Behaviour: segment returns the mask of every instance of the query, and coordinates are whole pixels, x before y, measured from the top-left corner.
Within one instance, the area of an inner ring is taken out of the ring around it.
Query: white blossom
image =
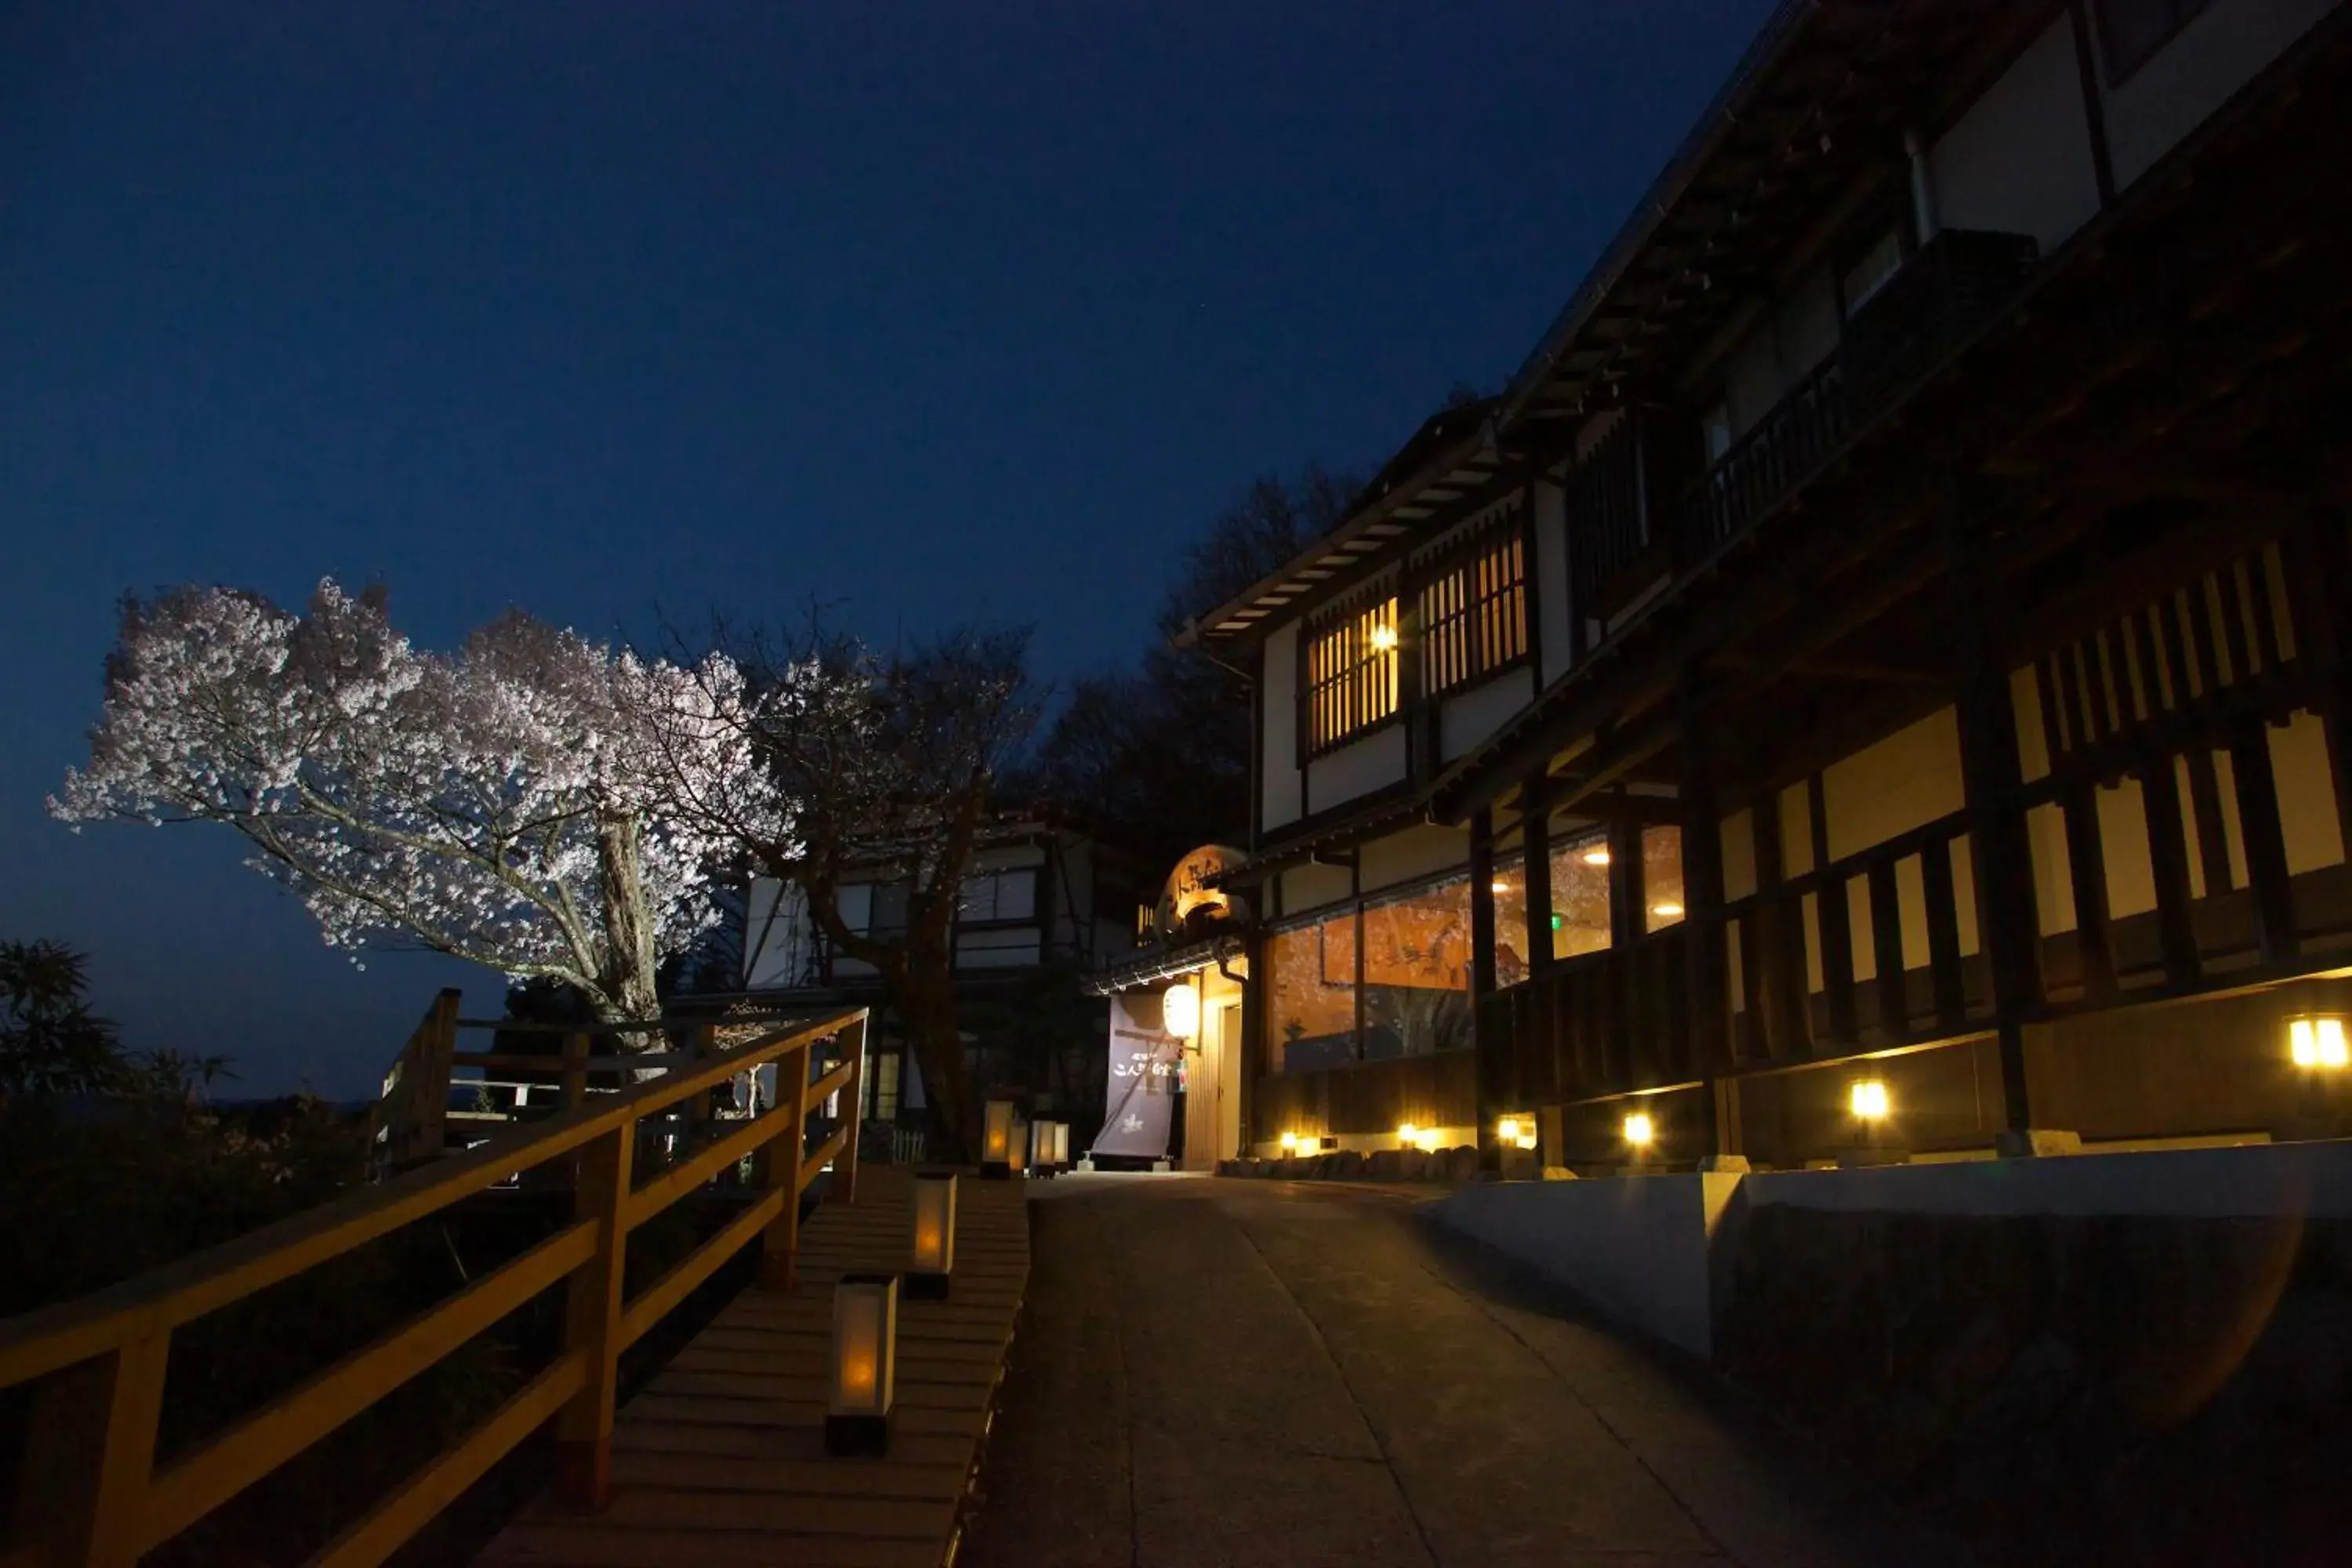
[[[742,674],[721,655],[690,668],[614,650],[514,612],[478,630],[451,656],[419,652],[390,627],[380,591],[352,596],[327,580],[297,616],[248,592],[186,587],[127,604],[88,769],[72,771],[49,810],[70,824],[107,817],[228,823],[253,843],[256,865],[299,893],[335,947],[413,942],[488,964],[514,977],[555,977],[581,988],[612,1018],[652,1016],[655,965],[692,941],[713,917],[706,882],[730,846],[711,837],[711,815],[673,809],[677,798],[723,799],[775,841],[792,839],[795,816],[728,704],[741,702]]]

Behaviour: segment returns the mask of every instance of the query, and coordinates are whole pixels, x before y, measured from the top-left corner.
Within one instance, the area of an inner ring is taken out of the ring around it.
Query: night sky
[[[1769,0],[1292,0],[748,4],[16,0],[0,4],[0,938],[57,937],[89,952],[97,1000],[132,1045],[230,1053],[242,1077],[226,1092],[366,1094],[438,985],[464,984],[469,1014],[497,1010],[499,977],[425,954],[379,953],[358,973],[217,827],[59,826],[41,802],[85,752],[120,594],[184,581],[226,582],[297,604],[320,575],[388,584],[395,622],[422,645],[443,646],[511,603],[593,633],[653,639],[664,619],[782,617],[821,598],[876,638],[972,620],[1034,624],[1040,673],[1050,680],[1132,657],[1180,546],[1254,475],[1318,460],[1370,471],[1460,382],[1493,391],[1531,348],[1762,22]]]

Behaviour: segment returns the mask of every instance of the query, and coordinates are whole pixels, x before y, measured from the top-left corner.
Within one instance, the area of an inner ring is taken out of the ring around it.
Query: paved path
[[[1948,1550],[1885,1521],[1791,1436],[1714,1391],[1698,1373],[1605,1331],[1495,1255],[1429,1230],[1403,1194],[1309,1184],[1069,1177],[1033,1203],[1031,1299],[961,1568],[1462,1567],[1632,1568],[1955,1562]]]

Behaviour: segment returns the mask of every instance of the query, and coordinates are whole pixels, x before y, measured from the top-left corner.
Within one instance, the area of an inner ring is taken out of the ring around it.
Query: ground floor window
[[[1269,1072],[1313,1071],[1351,1062],[1468,1048],[1472,1043],[1469,992],[1472,960],[1469,881],[1456,877],[1407,892],[1368,900],[1269,935],[1264,950],[1264,1063]]]
[[[1604,950],[1612,944],[1610,882],[1612,855],[1605,834],[1591,834],[1559,843],[1551,854],[1551,958],[1560,960]]]
[[[896,1121],[900,1106],[899,1089],[902,1058],[898,1049],[869,1053],[866,1068],[864,1118],[870,1121]]]

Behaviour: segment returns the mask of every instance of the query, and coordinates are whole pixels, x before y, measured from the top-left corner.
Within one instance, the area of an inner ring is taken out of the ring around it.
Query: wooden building
[[[1248,1136],[1265,1153],[1285,1132],[1377,1149],[1403,1123],[1492,1148],[1504,1117],[1539,1123],[1546,1164],[1820,1163],[1874,1143],[1934,1157],[2343,1131],[2339,1026],[2292,1035],[2288,1020],[2352,1004],[2352,456],[2351,16],[2335,0],[1826,0],[1782,6],[1628,225],[1500,395],[1429,420],[1332,532],[1276,574],[1194,620],[1185,638],[1255,672],[1256,767],[1250,858],[1226,879],[1253,896]]]
[[[994,1002],[1024,1007],[1044,1024],[1044,1009],[1028,1006],[1049,973],[1064,973],[1076,998],[1076,977],[1136,947],[1138,912],[1157,879],[1139,860],[1076,826],[1027,814],[1006,814],[982,830],[966,870],[951,938],[952,958],[976,1071],[989,1079],[1001,1065],[985,1058],[992,1043],[976,1034]],[[880,977],[871,964],[838,952],[808,916],[803,889],[763,878],[753,881],[745,912],[742,987],[763,999],[809,1005],[880,1000]],[[878,1012],[868,1044],[862,1117],[918,1129],[927,1125],[919,1079],[891,1013]],[[844,921],[852,930],[884,938],[904,932],[909,888],[894,868],[877,866],[870,879],[846,882],[838,895]],[[1071,1061],[1091,1061],[1100,1049],[1099,1009],[1089,1006],[1084,1019],[1073,1019],[1064,1046]]]

